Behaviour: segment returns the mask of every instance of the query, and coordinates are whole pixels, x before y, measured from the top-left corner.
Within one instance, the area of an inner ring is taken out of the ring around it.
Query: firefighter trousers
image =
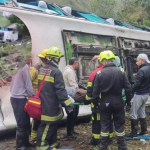
[[[100,138],[101,127],[100,120],[100,113],[98,113],[92,112],[92,131],[93,137],[95,140],[99,140]],[[113,136],[113,118],[111,118],[109,129],[109,138],[112,138]]]
[[[118,150],[127,150],[126,142],[124,138],[125,132],[124,133],[125,116],[124,107],[124,103],[121,96],[109,96],[103,97],[102,95],[100,108],[101,118],[101,127],[100,150],[107,150],[107,148],[109,144],[109,131],[111,119],[112,114],[113,116],[114,125],[115,129],[115,133],[117,137]]]
[[[37,136],[37,132],[39,127],[41,123],[41,122],[42,121],[38,120],[33,119],[32,121],[32,125],[31,138],[32,141],[36,141]]]
[[[38,129],[37,136],[37,150],[46,150],[50,147],[49,146],[57,142],[57,123],[53,124],[45,124],[41,122],[41,123]]]

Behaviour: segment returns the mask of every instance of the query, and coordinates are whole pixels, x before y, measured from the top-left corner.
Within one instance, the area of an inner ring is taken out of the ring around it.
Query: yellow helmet
[[[60,59],[62,57],[62,53],[60,49],[58,47],[54,46],[49,49],[48,50],[46,54],[46,57],[55,58]]]
[[[100,63],[101,63],[103,59],[108,59],[106,60],[113,59],[115,60],[115,56],[113,52],[109,50],[105,51],[104,51],[99,54],[99,58],[98,59]]]
[[[42,58],[46,58],[46,56],[48,49],[46,49],[42,51],[41,54],[38,55],[38,57]]]

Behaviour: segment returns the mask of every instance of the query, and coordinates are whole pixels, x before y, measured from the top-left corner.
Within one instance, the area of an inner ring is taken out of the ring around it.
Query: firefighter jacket
[[[34,94],[36,94],[38,90],[38,70],[34,67],[30,67],[30,74],[33,88]]]
[[[47,69],[49,68],[49,69],[45,78],[45,80],[42,88],[40,93],[40,97],[41,101],[42,109],[41,121],[44,123],[48,124],[52,124],[57,122],[63,118],[64,114],[63,115],[62,105],[68,109],[73,109],[73,105],[71,101],[68,97],[68,95],[65,89],[65,86],[62,74],[61,72],[54,63],[50,62],[47,62],[44,66],[40,68],[38,78],[38,87],[40,86],[41,82],[42,81]],[[48,67],[52,67],[50,68]]]
[[[116,67],[115,64],[111,63],[103,67],[103,69],[97,72],[97,74],[95,78],[93,90],[93,97],[98,100],[99,99],[103,98],[103,96],[107,97],[108,96],[119,96],[121,100],[122,98],[122,89],[126,90],[125,91],[126,96],[130,97],[131,99],[131,86],[123,69]]]
[[[87,92],[86,97],[85,104],[90,104],[91,103],[91,107],[92,111],[96,111],[94,110],[94,106],[93,102],[91,102],[92,98],[93,98],[92,94],[93,90],[93,84],[95,83],[93,83],[96,73],[102,69],[102,64],[100,64],[98,69],[95,70],[90,74],[87,85]]]

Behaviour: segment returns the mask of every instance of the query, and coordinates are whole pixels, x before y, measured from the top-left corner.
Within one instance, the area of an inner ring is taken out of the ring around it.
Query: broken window
[[[112,36],[107,36],[90,34],[86,33],[70,31],[63,31],[63,36],[65,48],[66,62],[67,64],[71,57],[77,57],[79,60],[80,65],[79,66],[78,73],[77,71],[78,80],[83,83],[86,84],[90,73],[98,67],[98,61],[91,62],[91,58],[92,59],[94,55],[99,55],[100,52],[106,50],[111,50],[117,55],[119,54],[118,49],[116,49],[116,38]]]

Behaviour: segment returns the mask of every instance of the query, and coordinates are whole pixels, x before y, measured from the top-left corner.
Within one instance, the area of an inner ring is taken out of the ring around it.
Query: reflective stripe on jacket
[[[56,65],[51,62],[48,62],[45,66],[41,67],[39,72],[38,79],[38,87],[39,87],[47,69],[51,66],[45,78],[45,80],[42,88],[40,94],[42,108],[42,112],[41,121],[47,123],[52,124],[62,119],[64,114],[63,115],[62,105],[66,107],[73,103],[71,101],[68,97],[68,95],[66,91],[64,82],[63,77],[61,72],[57,67]]]
[[[102,64],[100,64],[98,69],[95,70],[90,74],[87,85],[87,90],[86,101],[90,101],[88,102],[91,103],[91,108],[94,109],[94,104],[92,103],[91,102],[93,95],[92,97],[93,87],[93,81],[96,74],[96,73],[102,69]]]

